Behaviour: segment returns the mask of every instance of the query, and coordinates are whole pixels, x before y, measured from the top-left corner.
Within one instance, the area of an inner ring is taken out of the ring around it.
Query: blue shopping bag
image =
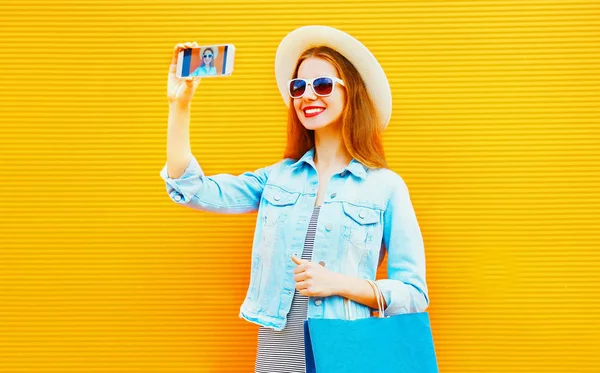
[[[380,372],[409,373],[439,373],[428,312],[412,313],[385,317],[380,306],[379,317],[374,317],[354,320],[332,319],[309,319],[304,322],[306,373],[360,373]]]

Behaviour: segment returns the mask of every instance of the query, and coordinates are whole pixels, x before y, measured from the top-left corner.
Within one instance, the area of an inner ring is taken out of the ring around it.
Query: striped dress
[[[282,331],[276,331],[272,329],[263,327],[259,327],[258,336],[258,345],[255,366],[255,373],[305,373],[305,362],[304,337],[303,324],[307,317],[308,297],[302,295],[296,290],[295,290],[286,325]],[[313,211],[309,224],[302,255],[302,259],[311,260],[320,206],[316,206]]]

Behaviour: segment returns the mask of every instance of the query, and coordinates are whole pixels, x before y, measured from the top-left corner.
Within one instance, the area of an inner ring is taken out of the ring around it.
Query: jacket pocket
[[[285,223],[293,205],[295,205],[301,193],[291,192],[271,184],[267,184],[263,190],[262,198],[264,202],[262,208],[262,224],[264,228],[276,227]]]
[[[263,190],[262,198],[266,200],[270,205],[277,206],[283,206],[292,205],[296,203],[299,197],[300,193],[296,192],[290,192],[280,187],[276,186],[272,184],[266,184]]]
[[[380,221],[381,215],[381,211],[370,207],[356,205],[346,202],[342,202],[342,206],[344,214],[344,221],[342,225],[342,236],[348,241],[359,248],[363,248],[372,240],[375,227]]]

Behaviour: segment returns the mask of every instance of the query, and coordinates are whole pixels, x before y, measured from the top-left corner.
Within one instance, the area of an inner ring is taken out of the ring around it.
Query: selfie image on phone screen
[[[233,69],[233,65],[234,49],[233,45],[228,44],[224,45],[217,45],[205,46],[197,48],[190,48],[183,50],[179,53],[178,64],[178,76],[183,77],[214,77],[230,75]]]

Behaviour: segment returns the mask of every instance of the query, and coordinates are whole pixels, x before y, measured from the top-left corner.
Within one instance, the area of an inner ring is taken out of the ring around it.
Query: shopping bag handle
[[[385,317],[384,310],[384,298],[382,293],[378,285],[375,281],[369,280],[366,281],[370,284],[374,291],[377,300],[378,308],[378,316],[379,318],[383,318]]]

